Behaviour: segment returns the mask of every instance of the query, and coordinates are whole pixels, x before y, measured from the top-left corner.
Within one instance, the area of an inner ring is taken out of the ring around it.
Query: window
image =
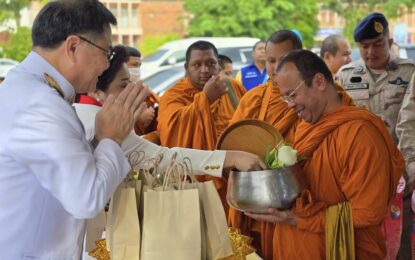
[[[139,26],[138,15],[139,11],[138,10],[138,5],[133,5],[132,9],[131,18],[131,27],[134,29],[138,27]]]
[[[120,23],[120,27],[123,28],[127,28],[129,27],[128,18],[128,11],[127,6],[121,6]]]

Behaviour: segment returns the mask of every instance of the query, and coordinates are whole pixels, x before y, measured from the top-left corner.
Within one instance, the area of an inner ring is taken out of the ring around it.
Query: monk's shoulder
[[[252,102],[258,103],[257,102],[261,103],[267,86],[266,84],[262,84],[253,88],[247,92],[245,94],[242,98],[240,102],[241,104],[244,103],[248,102],[248,104],[252,104]]]
[[[182,79],[178,81],[169,88],[162,96],[162,98],[168,97],[171,96],[182,95],[183,93],[187,93],[185,92],[192,87],[184,77],[183,79]]]
[[[338,134],[337,138],[339,138],[339,142],[345,144],[349,143],[353,147],[358,142],[359,146],[363,144],[367,144],[368,146],[377,144],[383,142],[383,138],[381,133],[379,129],[370,121],[364,118],[356,118],[355,120],[351,120],[342,124],[338,128]],[[362,114],[367,113],[371,112],[365,111],[361,111]]]
[[[242,83],[233,78],[229,77],[228,78],[235,90],[237,91],[243,95],[247,92],[246,91],[242,84],[240,84]]]

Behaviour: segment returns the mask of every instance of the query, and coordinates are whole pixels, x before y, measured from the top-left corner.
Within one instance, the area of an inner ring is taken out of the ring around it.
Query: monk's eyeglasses
[[[293,98],[297,91],[304,85],[305,81],[304,79],[289,95],[281,96],[280,99],[285,102],[288,103],[292,103],[294,102]]]
[[[110,63],[113,58],[114,58],[115,54],[115,52],[111,46],[110,49],[106,49],[98,45],[82,36],[78,35],[77,35],[81,40],[86,42],[97,48],[102,51],[103,51],[107,58]]]

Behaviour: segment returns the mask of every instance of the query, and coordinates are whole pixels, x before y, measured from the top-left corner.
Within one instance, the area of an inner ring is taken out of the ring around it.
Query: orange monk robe
[[[231,121],[231,124],[244,119],[260,119],[274,126],[283,136],[285,141],[292,144],[294,141],[294,134],[297,126],[300,121],[295,110],[288,108],[287,103],[281,100],[281,94],[278,88],[274,86],[270,79],[266,83],[252,89],[244,95]],[[255,237],[253,238],[258,240],[260,235],[260,241],[256,241],[253,244],[261,250],[260,254],[265,259],[272,259],[273,255],[273,248],[274,224],[266,222],[259,222],[249,218],[242,213],[231,208],[229,211],[228,224],[233,227],[240,229],[242,234]],[[353,101],[340,85],[335,83],[336,88],[342,98],[343,104],[352,105]],[[261,109],[266,109],[266,114],[261,114]]]
[[[190,80],[187,77],[179,81],[162,96],[159,103],[158,126],[158,131],[160,135],[161,145],[169,147],[181,147],[208,150],[214,150],[217,140],[219,136],[227,126],[235,111],[230,98],[227,94],[223,95],[217,100],[210,104],[207,95],[203,91],[198,89],[191,84]],[[226,195],[226,182],[221,178],[215,178],[208,176],[200,176],[206,179],[213,179],[221,197],[223,203],[227,208]],[[233,79],[229,78],[237,98],[240,99],[246,91],[241,84]]]
[[[287,103],[281,100],[281,94],[278,88],[274,86],[270,79],[264,84],[260,85],[247,92],[242,99],[231,121],[231,124],[244,119],[257,119],[262,120],[274,126],[283,136],[288,143],[293,143],[295,129],[299,121],[295,110],[288,108]],[[265,259],[272,259],[273,251],[272,253],[273,245],[272,243],[274,231],[274,223],[261,222],[251,219],[235,209],[230,208],[229,212],[228,223],[231,226],[240,229],[242,234],[250,236],[254,238],[253,245],[259,250],[258,253]]]
[[[309,124],[303,121],[297,127],[294,145],[298,152],[299,156],[304,156],[308,159],[303,163],[303,174],[309,186],[309,190],[303,191],[301,197],[297,199],[293,211],[300,219],[296,227],[285,224],[277,224],[274,237],[274,259],[325,259],[325,209],[342,201],[341,191],[351,205],[355,244],[356,259],[383,259],[386,254],[385,240],[382,229],[382,224],[387,210],[388,204],[394,197],[398,181],[404,170],[404,160],[389,134],[381,119],[364,109],[351,106],[342,105],[337,108],[325,114],[314,124]]]

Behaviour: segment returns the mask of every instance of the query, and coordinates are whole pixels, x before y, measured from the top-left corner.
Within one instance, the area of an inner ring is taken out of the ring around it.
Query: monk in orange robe
[[[404,170],[404,161],[381,119],[366,110],[347,105],[338,94],[329,70],[322,60],[310,51],[294,51],[283,58],[277,68],[277,82],[281,92],[288,105],[296,110],[299,117],[304,120],[296,128],[294,145],[299,155],[307,158],[301,165],[309,188],[301,193],[292,210],[280,211],[276,209],[270,209],[268,214],[263,215],[247,213],[248,216],[261,220],[277,223],[274,238],[274,259],[326,259],[325,229],[327,209],[341,202],[346,202],[350,204],[354,236],[353,242],[356,259],[383,259],[386,255],[386,244],[382,229],[382,225],[389,203],[395,195],[397,184]]]
[[[288,107],[286,103],[281,100],[281,95],[275,81],[275,68],[279,61],[284,55],[293,50],[302,48],[302,43],[296,34],[289,30],[281,30],[272,34],[266,43],[266,69],[270,79],[265,83],[253,88],[244,95],[230,123],[231,124],[243,119],[255,119],[262,120],[274,126],[283,136],[288,143],[293,143],[294,139],[294,132],[299,121],[295,110]],[[252,237],[254,239],[252,243],[261,257],[265,259],[272,259],[273,252],[272,251],[273,247],[272,243],[274,231],[274,224],[267,222],[259,222],[249,218],[241,212],[230,207],[228,221],[230,226],[240,229],[242,234]]]
[[[229,121],[232,117],[239,100],[245,92],[244,88],[236,81],[230,78],[223,78],[219,76],[219,68],[218,53],[216,47],[209,42],[203,41],[194,42],[187,50],[185,67],[186,71],[186,77],[178,82],[161,97],[159,105],[158,125],[158,129],[162,146],[172,147],[176,146],[181,147],[208,150],[214,150],[218,137],[228,125]],[[226,199],[226,183],[224,179],[214,178],[214,181],[222,200],[226,214],[228,206]],[[202,176],[201,181],[211,179],[214,177]]]

